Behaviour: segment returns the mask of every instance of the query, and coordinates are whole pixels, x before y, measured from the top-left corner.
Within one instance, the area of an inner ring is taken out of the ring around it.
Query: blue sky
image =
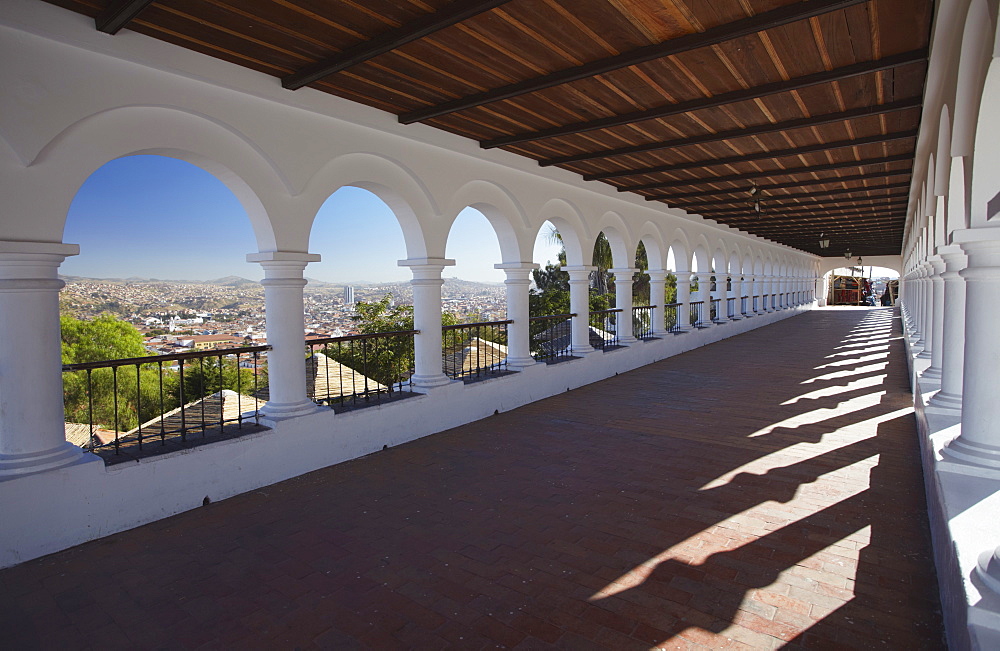
[[[98,169],[82,186],[69,209],[64,240],[81,246],[81,255],[66,259],[60,270],[61,274],[102,278],[123,277],[205,280],[234,275],[258,280],[263,276],[259,265],[246,263],[245,254],[258,250],[246,213],[234,195],[213,175],[187,162],[165,157],[144,155],[117,159]],[[410,272],[395,263],[406,256],[402,234],[391,210],[372,193],[348,186],[331,195],[316,216],[309,251],[321,254],[324,261],[307,266],[306,276],[330,282],[409,280]],[[444,276],[488,282],[503,282],[504,274],[491,266],[501,261],[497,239],[485,216],[473,209],[466,209],[457,219],[448,240],[446,256],[457,259],[457,266],[445,269]],[[537,262],[555,261],[558,248],[544,241],[544,228],[535,252]]]

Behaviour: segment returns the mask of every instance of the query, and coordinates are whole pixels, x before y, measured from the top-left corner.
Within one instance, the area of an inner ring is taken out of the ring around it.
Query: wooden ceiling
[[[269,74],[290,91],[307,86],[396,114],[402,123],[420,122],[500,148],[578,173],[587,181],[607,184],[818,255],[893,255],[900,251],[926,68],[933,0],[49,0],[94,18],[96,27],[111,34],[125,28]],[[818,249],[821,234],[832,241],[829,250]]]

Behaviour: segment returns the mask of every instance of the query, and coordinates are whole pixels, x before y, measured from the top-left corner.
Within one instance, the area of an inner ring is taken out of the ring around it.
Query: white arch
[[[961,51],[957,74],[957,85],[954,116],[954,130],[952,138],[952,156],[973,156],[975,141],[975,131],[986,69],[993,47],[993,20],[985,0],[971,0],[963,31]]]
[[[645,247],[649,266],[651,270],[665,269],[666,262],[665,255],[666,250],[658,228],[651,222],[645,222],[639,230],[640,235],[638,239]]]
[[[995,113],[996,109],[1000,104],[1000,57],[993,59],[988,70],[981,100],[982,104],[979,114],[979,124],[976,130],[976,154],[973,160],[972,184],[970,200],[970,225],[974,227],[983,225],[989,220],[1000,221],[1000,160],[1000,122]]]
[[[517,199],[505,188],[493,182],[479,179],[468,182],[462,186],[448,202],[447,217],[449,233],[459,213],[468,206],[474,208],[483,214],[490,223],[499,241],[503,263],[509,263],[530,261],[534,238],[534,234],[528,229],[526,214]]]
[[[535,230],[536,234],[546,220],[551,222],[559,232],[566,252],[568,266],[589,265],[592,246],[587,250],[586,260],[582,243],[587,236],[587,232],[580,212],[570,201],[560,198],[554,198],[547,201],[539,211],[536,221],[538,226]]]
[[[43,184],[40,188],[21,187],[19,194],[31,205],[19,214],[32,214],[56,241],[61,240],[69,206],[84,181],[95,171],[109,161],[133,155],[148,154],[167,156],[187,161],[211,173],[232,191],[247,213],[260,251],[282,250],[305,251],[305,244],[295,237],[294,215],[280,214],[289,208],[288,184],[269,158],[253,143],[237,130],[208,117],[187,110],[158,106],[124,106],[98,112],[82,118],[59,133],[44,146],[23,175],[18,173],[13,182],[32,179]],[[272,215],[288,216],[293,223],[286,229],[278,229]],[[4,192],[6,201],[12,196]]]
[[[434,228],[433,217],[439,214],[436,204],[425,186],[415,174],[404,166],[384,156],[370,153],[356,152],[338,156],[328,162],[309,179],[303,193],[304,204],[313,221],[319,209],[330,195],[341,187],[352,186],[368,190],[377,196],[391,209],[400,225],[406,245],[407,255],[410,259],[444,257],[447,228]]]

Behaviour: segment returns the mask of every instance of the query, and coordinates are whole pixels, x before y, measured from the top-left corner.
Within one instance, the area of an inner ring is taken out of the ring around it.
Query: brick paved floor
[[[847,648],[914,649],[943,647],[914,425],[897,318],[883,309],[816,311],[489,419],[237,497],[0,572],[0,645],[4,648],[485,648]]]

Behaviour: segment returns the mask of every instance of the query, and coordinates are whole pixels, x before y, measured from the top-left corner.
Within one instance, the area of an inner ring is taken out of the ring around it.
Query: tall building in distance
[[[349,305],[353,305],[355,302],[355,297],[354,290],[353,286],[345,286],[343,292],[343,300],[345,304]]]

